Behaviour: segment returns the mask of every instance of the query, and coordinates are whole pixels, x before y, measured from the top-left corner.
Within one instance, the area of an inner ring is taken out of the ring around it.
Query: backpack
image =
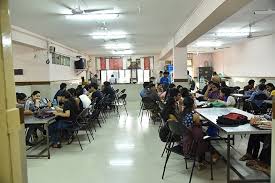
[[[170,130],[168,124],[168,122],[167,122],[162,126],[160,127],[159,132],[159,136],[162,142],[167,142],[169,134],[170,134]],[[181,140],[179,136],[173,136],[173,139],[170,141],[174,142],[177,142]]]
[[[217,120],[217,124],[221,125],[222,126],[237,126],[245,124],[249,122],[247,116],[241,115],[243,114],[234,113],[230,113],[226,115],[219,116]]]

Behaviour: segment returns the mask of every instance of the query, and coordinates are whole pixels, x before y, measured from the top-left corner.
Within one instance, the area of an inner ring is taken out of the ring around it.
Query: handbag
[[[219,116],[217,120],[217,124],[224,126],[237,126],[245,124],[249,122],[247,116],[241,115],[243,114],[234,113],[230,113],[226,115]]]

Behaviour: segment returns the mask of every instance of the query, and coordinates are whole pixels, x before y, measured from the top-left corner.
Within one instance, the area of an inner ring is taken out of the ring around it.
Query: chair
[[[122,95],[118,97],[118,101],[117,106],[117,108],[119,104],[120,106],[120,101],[121,101],[123,106],[124,106],[127,116],[128,116],[128,112],[126,107],[127,103],[126,101],[127,95],[128,94],[122,94]]]
[[[155,106],[158,105],[149,97],[144,97],[143,96],[141,105],[140,109],[139,116],[141,115],[141,123],[142,121],[143,115],[143,111],[145,110],[150,118],[151,114],[151,111],[153,111]]]
[[[256,105],[255,102],[251,101],[247,101],[248,103],[248,111],[256,115],[265,114],[267,111],[267,107],[264,103],[260,106]],[[268,98],[266,94],[257,94],[259,95],[255,95],[254,100],[258,101],[262,101],[262,102]]]
[[[172,152],[179,155],[183,156],[185,160],[186,168],[187,169],[188,169],[187,164],[187,160],[193,160],[193,163],[191,172],[189,180],[189,183],[191,183],[196,160],[197,158],[197,153],[198,141],[193,140],[191,148],[189,154],[183,154],[183,151],[181,146],[180,145],[176,145],[176,147],[171,137],[176,136],[191,135],[191,130],[189,129],[183,124],[182,123],[173,121],[174,122],[169,122],[168,125],[171,132],[171,135],[168,140],[168,144],[166,148],[167,152],[167,155],[164,167],[163,169],[162,178],[163,180],[168,161],[170,156]],[[211,160],[210,165],[211,163],[211,180],[213,180],[212,157]],[[211,137],[208,136],[204,136],[203,140],[207,140]]]

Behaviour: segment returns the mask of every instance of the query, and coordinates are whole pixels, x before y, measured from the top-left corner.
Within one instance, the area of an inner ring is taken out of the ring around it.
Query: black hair
[[[266,85],[264,84],[259,84],[258,87],[258,89],[262,91],[266,89]]]
[[[217,72],[214,71],[213,74],[213,76],[218,74],[217,73]]]
[[[155,87],[155,84],[151,83],[149,84],[149,88]]]
[[[63,92],[63,93],[58,96],[65,97],[67,99],[73,98],[72,97],[72,96],[70,92],[66,91]]]
[[[275,88],[273,84],[271,83],[267,83],[266,86],[268,86],[272,88],[273,91]]]
[[[62,90],[66,88],[67,86],[67,84],[65,83],[61,83],[60,86],[61,91]]]
[[[83,94],[83,90],[85,89],[81,88],[77,88],[75,92],[77,97],[78,97]]]
[[[95,73],[94,77],[98,77],[97,73],[96,75]]]
[[[107,86],[105,87],[110,86],[110,82],[106,81],[102,84],[104,84],[104,86]]]
[[[165,104],[161,114],[163,119],[165,120],[163,121],[167,121],[169,118],[169,114],[171,114],[177,117],[176,112],[176,105],[175,107],[176,100],[173,98],[168,98]]]
[[[175,87],[176,85],[173,83],[171,83],[170,85],[169,83],[169,87],[170,89]]]
[[[158,72],[161,73],[163,74],[163,71]]]
[[[187,75],[189,75],[189,70],[187,70]]]
[[[191,113],[193,110],[194,102],[193,98],[189,96],[190,97],[185,97],[183,101],[184,109],[182,115],[183,113],[183,117],[187,114]]]
[[[256,81],[252,79],[248,81],[249,86],[250,85],[253,85],[255,82]]]
[[[226,87],[222,87],[224,88],[221,88],[221,92],[225,94],[224,95],[227,97],[230,96],[231,92],[230,88]]]
[[[112,77],[114,77],[113,73],[111,76]]]
[[[89,85],[89,89],[92,87],[96,89],[97,91],[98,87],[98,84],[94,83],[92,83]]]
[[[25,93],[16,93],[16,99],[19,100],[23,100],[27,98],[25,97],[27,97]]]
[[[180,92],[178,89],[174,88],[173,88],[169,90],[169,97],[171,98],[172,97],[176,97]]]
[[[143,84],[143,88],[148,88],[149,86],[149,82],[144,82]]]
[[[169,72],[166,71],[162,74],[166,74],[169,75]]]
[[[261,78],[259,82],[265,84],[266,83],[266,79],[262,78],[262,80]]]
[[[72,88],[71,88],[69,89],[68,90],[68,91],[72,96],[76,96],[76,89]]]
[[[39,91],[35,91],[30,95],[32,96],[36,95],[41,92]]]
[[[186,88],[182,88],[181,87],[180,92],[182,96],[182,97],[186,97],[190,96],[190,93],[188,89]]]
[[[221,81],[221,87],[227,87],[227,86],[225,81]]]
[[[179,85],[178,84],[177,89],[180,89],[184,87],[180,85]]]
[[[212,83],[212,85],[214,85],[219,89],[220,89],[220,85],[217,83]]]

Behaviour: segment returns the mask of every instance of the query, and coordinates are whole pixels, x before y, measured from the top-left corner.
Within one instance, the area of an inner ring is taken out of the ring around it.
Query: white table
[[[234,135],[251,134],[271,134],[271,130],[261,130],[254,127],[249,124],[242,125],[235,127],[229,127],[219,126],[216,121],[217,121],[218,117],[222,115],[225,115],[231,112],[242,114],[248,117],[248,119],[251,119],[254,115],[251,114],[241,110],[234,108],[202,108],[200,109],[196,109],[195,111],[200,115],[206,119],[212,124],[214,125],[221,130],[227,135],[227,181],[228,183],[233,182],[267,182],[271,181],[266,179],[252,180],[254,181],[244,179],[240,180],[231,180],[230,177],[230,169],[232,168],[233,170],[238,175],[240,175],[239,172],[236,172],[236,169],[233,168],[232,167],[230,163],[230,146],[231,148],[230,141],[230,136]]]
[[[49,160],[50,158],[50,150],[49,133],[49,125],[55,121],[55,117],[51,117],[43,119],[41,119],[37,118],[32,115],[28,116],[25,116],[24,119],[25,125],[44,125],[46,130],[46,141],[47,145],[46,148],[45,148],[38,153],[40,154],[34,155],[28,155],[26,156],[30,158],[34,158],[47,157]],[[43,154],[46,150],[47,151],[47,155],[43,155]],[[39,144],[43,143],[41,142],[42,143],[37,143]],[[31,149],[30,147],[29,149]]]

